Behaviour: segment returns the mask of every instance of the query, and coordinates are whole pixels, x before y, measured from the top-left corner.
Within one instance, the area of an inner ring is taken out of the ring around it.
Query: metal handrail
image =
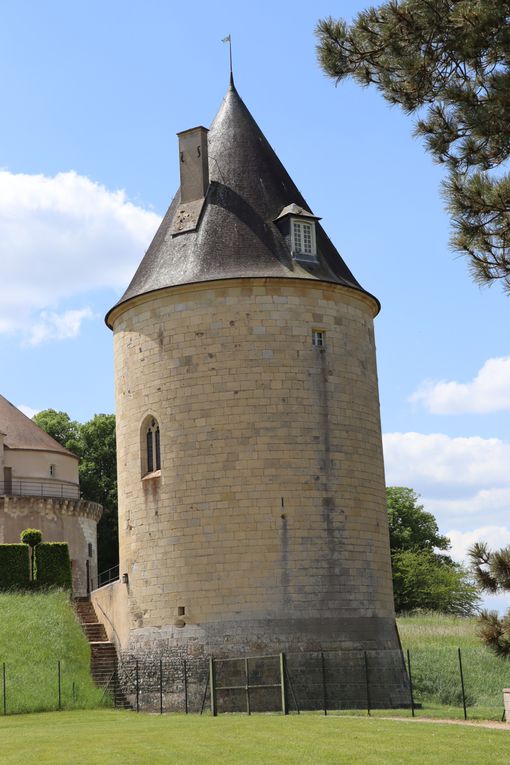
[[[91,589],[93,590],[98,589],[120,579],[119,570],[119,563],[117,565],[98,574],[96,587],[93,586],[93,580],[91,577]]]
[[[80,499],[79,485],[53,480],[45,480],[17,479],[13,478],[8,480],[0,481],[0,496],[34,496],[51,498]]]

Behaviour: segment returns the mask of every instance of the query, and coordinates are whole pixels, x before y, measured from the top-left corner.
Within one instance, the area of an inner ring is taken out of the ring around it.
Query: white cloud
[[[493,488],[510,485],[510,444],[496,438],[485,439],[477,436],[467,437],[450,437],[444,434],[423,434],[414,432],[385,434],[383,438],[387,480],[388,485],[408,485],[416,488],[419,484],[422,492],[441,486],[443,490],[454,488],[458,496],[459,488],[469,491]]]
[[[467,558],[467,551],[475,542],[486,541],[490,549],[498,549],[510,544],[510,529],[504,526],[482,526],[472,530],[463,532],[456,529],[451,529],[445,533],[450,538],[451,544],[451,549],[449,553],[454,559],[460,562],[466,562]]]
[[[34,408],[27,405],[22,404],[17,406],[18,409],[24,414],[31,419],[34,415],[38,413],[40,410]]]
[[[510,357],[488,358],[472,382],[462,383],[454,381],[439,381],[425,380],[409,398],[410,402],[421,402],[431,413],[440,414],[484,413],[510,410]]]
[[[0,292],[0,333],[23,332],[31,343],[74,336],[79,329],[80,321],[89,317],[86,308],[58,313],[58,303],[94,290],[109,287],[119,291],[125,287],[142,257],[160,221],[159,216],[128,201],[123,191],[112,191],[74,172],[60,173],[54,177],[20,174],[0,170],[0,227],[1,267]]]
[[[427,509],[435,515],[447,516],[452,519],[463,519],[466,523],[478,518],[481,522],[492,523],[507,517],[510,506],[510,486],[496,488],[482,489],[476,492],[460,496],[444,496],[452,491],[447,487],[436,486],[436,492],[443,493],[443,496],[436,497],[428,495],[426,499]]]
[[[53,312],[41,312],[39,319],[31,328],[28,340],[28,344],[34,346],[49,340],[62,340],[74,338],[78,336],[83,320],[95,318],[91,308],[87,307],[82,309],[73,309],[65,311],[60,314]]]
[[[435,516],[442,533],[454,528],[458,533],[474,532],[478,529],[492,527],[506,527],[510,505],[510,444],[499,439],[485,439],[478,437],[456,438],[441,434],[412,433],[391,433],[383,435],[387,484],[409,486],[421,495],[421,501],[425,508]]]
[[[478,541],[486,541],[490,549],[499,549],[510,544],[510,529],[504,526],[483,526],[464,532],[455,529],[450,529],[446,533],[451,542],[451,549],[447,552],[455,560],[468,566],[470,562],[467,556],[468,548]],[[483,592],[481,607],[490,610],[495,610],[502,614],[510,609],[510,599],[507,593],[492,594]]]

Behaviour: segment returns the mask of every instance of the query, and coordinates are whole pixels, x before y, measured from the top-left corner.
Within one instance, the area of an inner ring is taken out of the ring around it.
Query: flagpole
[[[229,52],[230,72],[230,81],[232,85],[233,83],[233,68],[232,53],[232,49],[231,34],[230,34],[221,40],[223,41],[221,42],[227,43],[228,41],[229,47]]]

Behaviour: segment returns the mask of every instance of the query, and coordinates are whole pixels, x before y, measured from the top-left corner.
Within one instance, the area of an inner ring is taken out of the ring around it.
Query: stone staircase
[[[109,641],[104,626],[98,620],[94,607],[89,598],[75,598],[75,611],[91,647],[91,674],[96,685],[102,688],[107,692],[111,694],[115,707],[130,708],[129,704],[125,698],[119,686],[117,668],[117,652],[114,644]]]

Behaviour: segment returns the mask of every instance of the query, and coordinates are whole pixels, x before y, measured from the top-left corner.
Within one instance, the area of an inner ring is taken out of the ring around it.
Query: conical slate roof
[[[4,445],[10,449],[18,449],[55,452],[65,454],[78,459],[78,457],[59,443],[43,430],[5,398],[0,395],[0,431],[4,436]]]
[[[198,226],[195,230],[176,235],[172,235],[172,225],[181,200],[178,190],[152,242],[126,291],[117,305],[141,295],[167,287],[221,279],[252,277],[279,277],[317,280],[336,283],[365,292],[348,268],[318,222],[316,223],[317,263],[301,265],[292,257],[288,243],[275,221],[286,208],[300,208],[314,215],[266,139],[231,81],[226,95],[208,133],[210,183]],[[111,310],[106,318],[108,324]]]

